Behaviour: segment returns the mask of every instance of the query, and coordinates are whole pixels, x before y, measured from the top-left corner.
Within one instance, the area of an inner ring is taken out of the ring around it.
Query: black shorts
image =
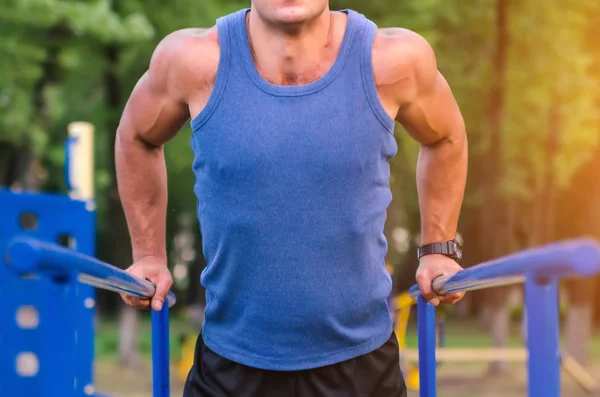
[[[242,365],[219,356],[204,345],[201,334],[198,338],[195,350],[195,359],[185,384],[183,397],[406,397],[407,393],[399,362],[399,350],[396,336],[393,332],[388,341],[378,349],[368,354],[328,366],[313,369],[296,371],[275,371],[258,369]]]

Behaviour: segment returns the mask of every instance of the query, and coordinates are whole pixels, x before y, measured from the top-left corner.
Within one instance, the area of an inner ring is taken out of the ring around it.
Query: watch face
[[[455,253],[456,256],[459,260],[462,259],[462,251],[460,245],[456,242],[454,242],[453,246]]]

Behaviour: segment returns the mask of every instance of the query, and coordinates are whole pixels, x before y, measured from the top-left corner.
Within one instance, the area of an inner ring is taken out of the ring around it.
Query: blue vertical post
[[[431,305],[419,295],[418,302],[418,339],[419,361],[419,381],[420,397],[436,397],[436,330],[435,307]]]
[[[75,297],[76,278],[74,276],[67,279],[59,280],[50,279],[48,285],[48,292],[46,304],[48,314],[46,328],[44,335],[44,349],[39,359],[40,371],[43,375],[43,384],[42,388],[44,395],[53,396],[68,396],[75,395],[76,386],[76,353],[75,349],[77,333],[75,328],[78,320],[72,317],[78,315],[77,304]]]
[[[151,308],[152,318],[152,356],[153,378],[153,397],[170,397],[170,372],[169,349],[169,311],[167,300],[159,313]]]
[[[559,338],[558,289],[558,280],[540,280],[531,274],[526,276],[525,293],[527,320],[527,342],[529,354],[528,365],[528,396],[560,397],[560,361]]]

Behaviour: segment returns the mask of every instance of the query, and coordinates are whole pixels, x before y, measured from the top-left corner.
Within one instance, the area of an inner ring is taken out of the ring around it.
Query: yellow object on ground
[[[418,368],[412,366],[404,357],[403,353],[406,349],[406,333],[412,306],[416,303],[410,296],[407,291],[395,297],[394,301],[395,309],[395,333],[398,340],[401,364],[403,371],[407,388],[411,390],[418,391],[419,389],[419,373]]]
[[[197,339],[197,335],[186,335],[181,348],[181,359],[175,363],[174,367],[177,375],[179,379],[183,382],[187,379],[188,374],[194,362],[195,347]]]

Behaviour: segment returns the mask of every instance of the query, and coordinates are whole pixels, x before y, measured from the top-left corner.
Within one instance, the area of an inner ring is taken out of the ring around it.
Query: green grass
[[[118,323],[116,319],[100,318],[97,325],[95,343],[95,355],[97,359],[110,359],[114,358],[118,350]],[[170,355],[173,360],[178,360],[181,348],[180,335],[197,335],[200,330],[184,318],[172,317],[170,320],[170,325],[169,329],[170,335]],[[150,316],[143,315],[138,326],[139,336],[139,349],[142,357],[151,357],[151,327]]]
[[[468,320],[466,321],[447,321],[445,325],[445,331],[446,347],[457,348],[482,348],[491,347],[491,338],[489,334],[481,329],[476,321]],[[590,359],[596,363],[600,363],[600,331],[596,331],[593,336],[589,347]],[[520,347],[524,346],[524,342],[522,338],[518,327],[513,327],[509,335],[507,347]],[[406,337],[406,343],[408,348],[417,348],[417,329],[415,323],[410,323]],[[564,335],[561,335],[561,345],[564,345]]]
[[[468,348],[466,347],[478,348],[491,347],[491,341],[489,333],[483,331],[475,321],[447,321],[445,324],[445,337],[446,347],[459,348]],[[412,348],[417,348],[417,328],[416,323],[410,323],[408,329],[406,339],[407,347]],[[508,347],[518,347],[524,345],[518,330],[511,330],[508,341]]]

